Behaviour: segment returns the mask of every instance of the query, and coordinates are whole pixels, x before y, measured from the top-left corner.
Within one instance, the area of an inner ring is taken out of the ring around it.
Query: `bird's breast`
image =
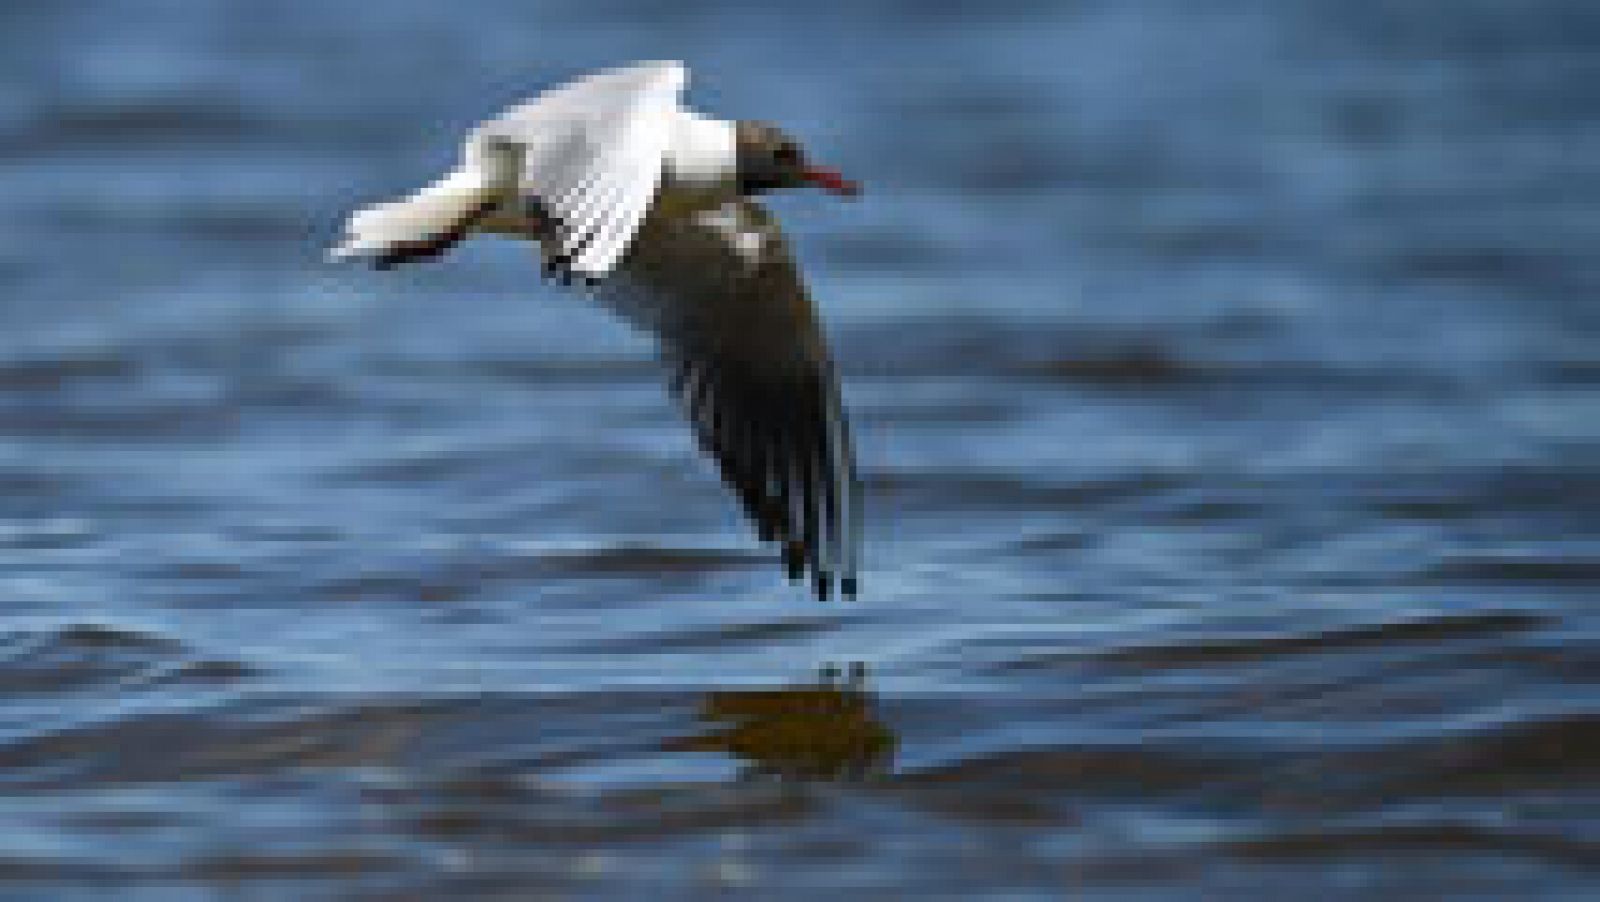
[[[735,184],[737,180],[736,130],[732,122],[706,117],[685,109],[680,109],[669,125],[664,163],[668,180],[683,187],[695,186],[709,188]]]
[[[737,197],[736,191],[729,185],[717,185],[687,184],[668,179],[663,182],[651,208],[650,214],[660,219],[673,220],[694,217],[706,212],[718,209]]]

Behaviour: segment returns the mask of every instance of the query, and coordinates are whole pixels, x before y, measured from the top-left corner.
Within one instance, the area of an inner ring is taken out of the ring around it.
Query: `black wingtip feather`
[[[848,473],[842,474],[828,430],[835,419],[826,400],[829,388],[825,382],[810,383],[797,393],[792,382],[776,394],[755,375],[738,378],[697,369],[694,363],[680,359],[669,378],[669,388],[686,409],[703,452],[716,462],[762,541],[779,543],[785,572],[793,582],[809,578],[813,594],[822,601],[833,597],[835,588],[854,596],[854,578],[841,579],[836,571],[848,567],[844,493],[851,491]]]
[[[797,581],[803,577],[806,563],[806,549],[803,543],[796,541],[789,541],[784,546],[784,564],[788,577],[792,581]]]

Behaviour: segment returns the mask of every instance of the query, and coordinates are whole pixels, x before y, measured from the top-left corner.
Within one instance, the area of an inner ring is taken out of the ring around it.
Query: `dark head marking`
[[[839,195],[851,196],[859,192],[858,186],[833,170],[812,165],[798,142],[778,128],[763,122],[742,120],[736,123],[737,164],[740,194],[751,196],[782,189],[815,186]]]

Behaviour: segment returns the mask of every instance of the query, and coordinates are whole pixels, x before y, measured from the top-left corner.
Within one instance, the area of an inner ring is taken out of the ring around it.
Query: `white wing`
[[[485,161],[493,143],[510,143],[521,151],[520,193],[549,219],[558,250],[554,264],[592,280],[609,274],[629,245],[661,181],[671,126],[680,109],[680,96],[688,78],[685,68],[677,62],[654,62],[605,71],[548,92],[476,128],[468,143],[468,158]]]

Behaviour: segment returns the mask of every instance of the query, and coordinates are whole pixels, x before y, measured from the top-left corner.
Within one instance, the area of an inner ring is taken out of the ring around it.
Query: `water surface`
[[[530,893],[891,897],[916,893],[1241,898],[1584,897],[1596,891],[1599,456],[1600,17],[1588,2],[864,3],[756,7],[730,2],[179,4],[9,4],[0,15],[0,310],[0,897],[59,898],[118,889],[119,898],[522,897]],[[868,559],[859,603],[815,604],[757,547],[662,391],[647,344],[580,300],[537,282],[524,250],[488,240],[437,263],[383,275],[323,266],[319,255],[345,209],[429,179],[453,157],[458,132],[532,89],[605,63],[661,56],[690,61],[696,101],[722,114],[777,119],[869,188],[857,205],[805,196],[776,200],[805,262],[843,367],[868,483]]]

